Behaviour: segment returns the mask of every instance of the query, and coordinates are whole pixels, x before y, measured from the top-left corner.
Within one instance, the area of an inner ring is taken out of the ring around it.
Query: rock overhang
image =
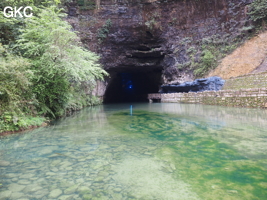
[[[214,35],[218,35],[219,38],[239,37],[240,30],[247,18],[245,11],[246,7],[250,0],[242,0],[216,1],[202,0],[198,1],[192,0],[185,1],[179,0],[162,1],[152,0],[136,1],[138,0],[126,1],[121,1],[101,0],[101,9],[88,11],[79,11],[78,18],[84,18],[84,24],[93,24],[93,27],[76,26],[76,30],[80,31],[86,37],[82,40],[85,46],[101,55],[101,63],[104,69],[110,73],[111,78],[107,79],[108,85],[115,76],[121,73],[152,73],[161,73],[160,84],[170,84],[174,82],[182,83],[188,81],[192,81],[195,79],[192,67],[193,64],[201,61],[201,46],[203,41]],[[98,32],[109,18],[112,23],[106,38],[98,45]],[[190,53],[189,48],[195,49],[196,53],[194,55]],[[90,38],[85,35],[91,30]]]

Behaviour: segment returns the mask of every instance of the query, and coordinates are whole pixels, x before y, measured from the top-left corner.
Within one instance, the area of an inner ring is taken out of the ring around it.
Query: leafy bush
[[[30,126],[41,126],[45,119],[44,117],[40,117],[24,116],[23,115],[19,116],[18,116],[13,113],[9,112],[6,112],[1,115],[0,116],[0,134],[1,132],[10,131],[16,131],[21,130]]]
[[[23,111],[23,108],[28,104],[34,104],[35,100],[34,96],[31,92],[30,86],[31,86],[30,78],[31,78],[33,74],[29,67],[30,63],[26,59],[19,56],[15,56],[6,51],[0,43],[0,78],[1,82],[0,87],[0,115],[2,115],[4,111],[14,112],[20,115]]]
[[[211,51],[207,50],[206,50],[202,53],[204,53],[204,55],[201,61],[202,61],[203,65],[207,66],[208,67],[212,67],[215,62],[215,58]]]
[[[33,76],[33,72],[29,69],[30,65],[29,61],[24,58],[10,54],[0,43],[0,78],[1,82],[0,87],[0,132],[9,131],[14,131],[34,125],[35,126],[39,126],[46,120],[42,117],[34,117],[28,116],[37,114],[36,111],[36,107],[38,103],[31,89],[31,84],[30,80]]]
[[[40,10],[40,14],[27,20],[25,28],[20,36],[18,47],[24,56],[32,60],[32,66],[31,68],[34,74],[32,79],[33,85],[33,91],[39,103],[39,109],[40,113],[45,114],[49,113],[50,116],[57,117],[63,115],[67,106],[71,87],[78,87],[84,81],[91,81],[92,83],[97,79],[103,79],[103,76],[108,74],[99,66],[98,61],[99,57],[94,53],[82,48],[78,37],[69,24],[60,18],[64,16],[53,6]]]
[[[265,0],[256,0],[252,2],[249,7],[250,9],[250,10],[249,14],[251,18],[253,21],[257,21],[262,20],[262,21],[267,19],[267,1]]]
[[[28,19],[22,18],[14,18],[10,19],[0,16],[0,40],[5,44],[5,48],[0,42],[0,132],[17,130],[31,126],[37,126],[41,125],[45,118],[40,116],[58,117],[69,111],[79,109],[85,106],[97,104],[99,99],[90,94],[96,84],[96,80],[101,80],[107,74],[100,66],[98,62],[99,56],[83,48],[78,37],[69,24],[61,19],[64,17],[58,8],[52,5],[59,3],[58,0],[44,2],[43,6],[40,6],[43,1],[35,0],[25,0],[21,1],[13,0],[6,2],[0,2],[0,8],[6,6],[5,3],[16,6],[20,5],[20,3],[27,2],[32,6],[38,15]],[[84,91],[84,85],[86,85],[87,95]],[[40,9],[36,5],[41,7]]]
[[[18,30],[21,24],[22,25],[23,23],[23,18],[18,19],[14,18],[7,18],[4,16],[2,11],[0,11],[0,42],[3,44],[9,44],[17,39],[19,31]]]
[[[108,33],[109,33],[109,30],[112,25],[112,23],[110,19],[108,19],[105,23],[98,31],[98,36],[97,34],[98,40],[99,41],[97,42],[102,43],[105,38],[106,38]]]
[[[201,59],[201,63],[199,67],[198,68],[194,70],[194,75],[198,76],[202,76],[207,73],[207,72],[215,67],[216,63],[216,58],[212,53],[212,52],[208,50],[204,50],[203,53],[203,55]]]
[[[37,7],[42,7],[60,3],[60,0],[45,0],[47,1],[41,0],[5,0],[0,2],[0,41],[1,43],[6,45],[13,46],[16,42],[20,33],[20,31],[19,30],[23,28],[25,24],[25,19],[27,18],[22,18],[17,16],[16,18],[14,17],[8,18],[4,16],[3,11],[6,6],[16,7],[18,8],[22,6],[31,6],[33,9],[33,13],[35,14],[39,12],[39,8]]]

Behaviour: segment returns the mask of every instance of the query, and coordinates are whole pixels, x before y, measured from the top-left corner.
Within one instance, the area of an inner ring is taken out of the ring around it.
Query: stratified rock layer
[[[87,48],[100,54],[103,67],[110,73],[110,78],[106,80],[105,87],[108,88],[119,73],[129,73],[150,74],[156,76],[160,75],[160,79],[155,79],[153,85],[180,83],[195,80],[193,70],[197,63],[201,62],[201,57],[205,49],[202,48],[204,43],[210,40],[219,45],[227,41],[232,41],[243,36],[241,29],[249,23],[247,15],[249,5],[252,0],[224,0],[220,1],[200,0],[201,1],[190,0],[184,1],[180,0],[174,1],[147,0],[143,1],[131,0],[133,1],[120,1],[102,0],[100,3],[100,9],[92,9],[82,10],[77,4],[73,3],[69,6],[69,17],[67,20],[71,23],[75,30],[79,31],[83,43]],[[106,31],[105,24],[110,20],[112,24]],[[148,93],[155,92],[149,90]],[[104,92],[106,88],[102,88]]]

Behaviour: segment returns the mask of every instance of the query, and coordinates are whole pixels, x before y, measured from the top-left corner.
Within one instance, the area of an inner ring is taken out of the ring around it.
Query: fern
[[[56,117],[63,115],[68,104],[68,97],[70,93],[70,87],[79,87],[81,82],[88,81],[94,82],[97,79],[102,79],[108,73],[103,70],[98,62],[99,58],[96,54],[83,48],[76,33],[71,30],[71,26],[66,22],[61,19],[62,15],[53,6],[48,8],[42,9],[39,15],[31,18],[26,21],[26,27],[22,32],[17,46],[26,58],[31,59],[33,64],[31,68],[34,74],[32,80],[34,93],[40,104],[40,112],[49,114]]]

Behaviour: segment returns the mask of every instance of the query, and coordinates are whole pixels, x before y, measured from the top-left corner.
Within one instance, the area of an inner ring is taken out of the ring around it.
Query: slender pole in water
[[[132,117],[132,104],[130,107],[130,114]]]

